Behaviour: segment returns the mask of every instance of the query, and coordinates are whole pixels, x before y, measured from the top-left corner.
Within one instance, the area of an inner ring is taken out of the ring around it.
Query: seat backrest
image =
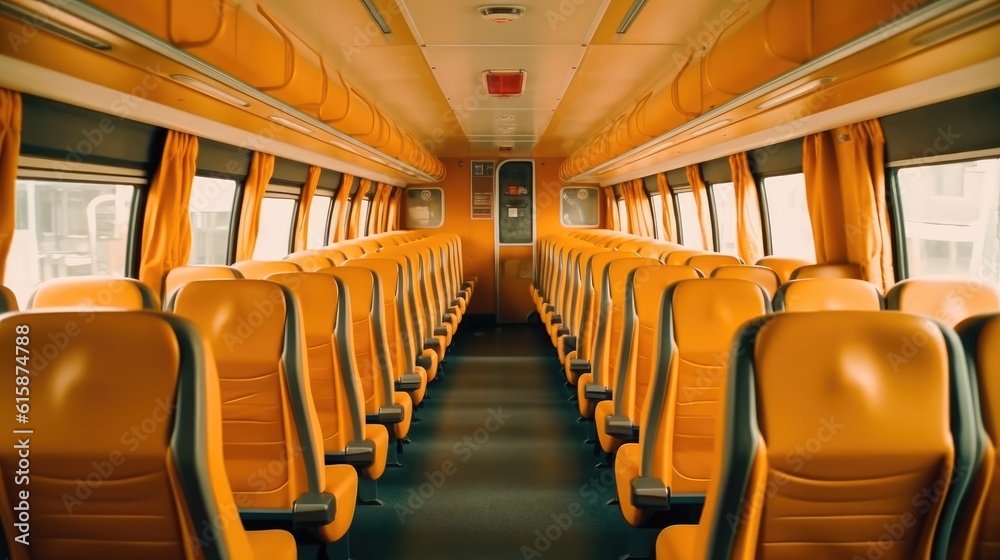
[[[718,267],[726,266],[743,265],[744,263],[740,257],[726,254],[703,254],[692,256],[688,258],[686,264],[701,271],[705,277],[710,277]]]
[[[298,299],[301,305],[304,341],[307,351],[310,387],[322,435],[325,453],[343,453],[350,443],[364,439],[365,416],[363,408],[364,398],[353,352],[353,327],[349,301],[343,281],[331,275],[305,272],[275,273],[266,279],[287,287]]]
[[[997,476],[998,466],[997,448],[1000,444],[1000,351],[1000,313],[973,316],[961,322],[956,329],[964,348],[974,393],[978,397],[977,410],[982,422],[983,444],[978,457],[972,485],[969,495],[963,505],[963,513],[960,528],[956,533],[949,557],[960,558],[984,559],[995,557],[1000,549],[1000,480]]]
[[[29,300],[27,309],[66,307],[74,307],[86,309],[146,310],[159,310],[159,302],[157,297],[149,287],[135,279],[103,276],[57,278],[43,282],[36,290]]]
[[[735,344],[736,363],[722,388],[726,410],[716,439],[720,447],[702,517],[703,531],[699,531],[694,546],[697,557],[722,558],[782,557],[787,558],[871,558],[881,552],[884,559],[945,558],[959,503],[969,483],[974,450],[972,396],[968,376],[955,333],[930,320],[909,314],[866,311],[833,311],[772,314],[744,325]],[[907,341],[920,351],[905,351]]]
[[[776,272],[769,268],[763,266],[751,265],[730,265],[726,266],[721,266],[712,271],[710,276],[714,278],[727,278],[747,280],[754,282],[763,289],[767,293],[769,298],[773,298],[781,282],[779,277]]]
[[[601,280],[601,306],[602,313],[599,319],[598,336],[601,341],[595,351],[592,367],[594,382],[609,388],[615,388],[623,363],[621,358],[626,349],[631,347],[633,340],[623,338],[625,325],[627,280],[630,272],[636,268],[650,266],[662,266],[656,259],[634,257],[614,260],[607,264]]]
[[[766,256],[759,259],[755,265],[767,267],[775,271],[778,275],[782,283],[786,282],[791,279],[792,273],[798,268],[812,264],[808,261],[802,259],[773,256]]]
[[[393,365],[393,371],[397,379],[413,370],[416,359],[415,348],[409,338],[409,331],[404,327],[410,323],[410,317],[405,303],[406,287],[402,274],[402,267],[397,261],[381,258],[366,258],[353,261],[345,266],[369,269],[378,279],[381,288],[380,292],[383,299],[383,311],[380,317],[388,338],[388,349]]]
[[[238,282],[207,280],[188,283],[179,288],[172,301],[172,312],[191,320],[200,330],[212,348],[220,378],[226,466],[235,496],[242,509],[290,510],[298,498],[307,493],[319,494],[325,485],[322,437],[308,379],[309,365],[305,349],[300,306],[296,297],[287,287],[265,280],[242,280]]]
[[[302,270],[299,265],[291,261],[270,261],[248,260],[234,263],[231,267],[238,271],[247,279],[261,280],[272,274],[284,272],[299,272]]]
[[[864,280],[845,278],[811,278],[789,281],[781,286],[774,297],[773,306],[775,311],[799,311],[868,310],[876,311],[885,308],[884,297],[874,285]]]
[[[577,359],[591,360],[595,352],[601,322],[610,319],[610,309],[602,308],[602,300],[601,283],[606,269],[609,263],[615,260],[635,258],[634,255],[617,251],[601,251],[594,254],[591,258],[586,269],[583,283],[584,297],[582,313],[580,323],[580,333],[577,346]],[[610,296],[607,301],[610,305]]]
[[[283,259],[299,266],[300,269],[305,272],[314,272],[320,269],[334,266],[335,263],[327,256],[325,251],[319,250],[303,250],[292,253]]]
[[[380,408],[393,404],[394,376],[388,352],[382,303],[381,286],[375,274],[367,268],[348,266],[325,268],[317,272],[339,278],[346,287],[350,302],[354,357],[364,396],[364,407],[367,415],[377,415]]]
[[[324,257],[328,259],[332,262],[334,266],[341,264],[347,260],[347,256],[341,251],[337,249],[331,248],[324,248],[318,250]]]
[[[886,293],[886,307],[935,319],[953,327],[970,316],[1000,311],[1000,295],[995,287],[976,279],[910,279],[899,282]]]
[[[672,284],[680,281],[698,279],[701,275],[697,269],[684,265],[669,266],[655,265],[634,268],[627,274],[623,302],[623,312],[622,350],[617,357],[619,363],[613,393],[615,414],[626,416],[635,424],[641,426],[643,419],[642,411],[646,404],[646,398],[654,372],[653,365],[660,339],[658,332],[659,312],[664,295]],[[624,342],[633,341],[631,346]]]
[[[191,265],[174,268],[167,272],[164,282],[163,301],[164,308],[168,307],[173,296],[178,289],[185,284],[193,281],[206,280],[237,279],[242,279],[243,275],[237,270],[227,266],[203,265]]]
[[[374,253],[378,251],[382,248],[382,244],[377,240],[370,237],[359,239],[356,241],[356,245],[366,254]]]
[[[852,263],[827,263],[823,264],[810,264],[801,266],[793,271],[789,278],[790,280],[812,278],[840,278],[863,279],[862,271],[859,265]]]
[[[662,259],[665,264],[672,265],[686,265],[688,259],[694,256],[711,254],[705,251],[685,249],[681,249],[679,250],[669,250],[665,251],[665,257]]]
[[[333,248],[338,250],[343,253],[348,260],[362,257],[366,253],[356,242],[350,241],[348,242],[343,242],[332,247]]]
[[[10,312],[18,310],[18,302],[12,290],[4,286],[0,285],[0,313]]]
[[[658,478],[675,494],[701,494],[707,492],[715,451],[715,429],[722,410],[721,387],[733,360],[732,342],[743,323],[770,312],[769,299],[763,289],[754,282],[738,279],[710,278],[705,280],[677,282],[665,290],[662,308],[654,308],[639,320],[656,345],[645,352],[651,357],[644,366],[649,380],[648,399],[635,402],[636,414],[642,414],[640,437],[641,453],[640,476]]]
[[[77,328],[69,351],[54,353],[51,357],[31,353],[30,424],[36,435],[14,435],[0,450],[0,468],[11,484],[0,485],[6,541],[13,559],[98,558],[193,559],[253,558],[253,551],[238,516],[223,457],[223,439],[218,380],[211,353],[194,324],[175,316],[150,311],[116,311],[93,314],[85,328]],[[0,338],[7,349],[40,343],[81,320],[77,311],[0,314]],[[8,513],[26,509],[30,505],[30,547],[13,540],[20,534]],[[30,454],[30,500],[11,492],[20,464]],[[25,386],[16,375],[0,376],[4,394],[14,395],[17,387]]]

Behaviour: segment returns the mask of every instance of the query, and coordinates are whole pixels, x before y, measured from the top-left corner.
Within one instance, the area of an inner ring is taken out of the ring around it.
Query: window
[[[438,187],[431,187],[427,188],[406,188],[404,201],[405,207],[405,229],[437,228],[443,226],[445,205],[444,200],[444,190]]]
[[[600,196],[599,189],[595,187],[566,187],[561,190],[560,203],[560,215],[561,225],[568,227],[597,227],[599,223],[599,206]]]
[[[629,232],[629,217],[626,204],[624,199],[618,199],[617,204],[619,216],[619,230],[623,232]]]
[[[998,272],[1000,265],[1000,231],[998,227],[998,208],[1000,204],[1000,159],[985,159],[976,161],[941,164],[899,169],[897,173],[904,226],[909,277],[948,275],[975,278],[990,284],[999,285]]]
[[[316,249],[324,247],[327,243],[327,229],[329,218],[329,211],[333,200],[331,196],[320,196],[318,195],[313,198],[310,209],[308,230],[307,235],[307,249]]]
[[[371,207],[371,201],[366,198],[362,198],[359,216],[358,231],[359,237],[367,236],[368,232],[368,220]]]
[[[678,208],[681,218],[683,241],[684,246],[696,249],[704,249],[703,238],[694,196],[693,192],[682,192],[677,195]]]
[[[656,239],[661,240],[666,240],[663,216],[662,194],[658,193],[650,195],[651,210],[654,218],[655,234]]]
[[[5,282],[23,307],[34,290],[41,282],[59,277],[93,275],[125,276],[127,251],[135,187],[130,185],[60,182],[45,180],[17,180],[15,187],[15,230],[6,263],[7,275]]]
[[[191,252],[188,263],[193,265],[208,264],[223,265],[228,264],[228,254],[237,183],[233,180],[227,179],[196,176],[193,183],[189,209],[192,235],[191,240]]]
[[[713,184],[711,187],[715,203],[715,214],[718,226],[718,230],[721,253],[739,256],[737,222],[737,215],[734,184],[730,182]]]
[[[764,179],[763,186],[767,202],[767,211],[770,228],[772,245],[772,254],[783,257],[800,258],[815,263],[815,251],[813,235],[806,198],[805,179],[802,173],[769,177]]]
[[[265,197],[262,202],[260,217],[260,227],[253,256],[253,260],[281,260],[289,254],[291,235],[296,206],[296,200],[288,198]]]

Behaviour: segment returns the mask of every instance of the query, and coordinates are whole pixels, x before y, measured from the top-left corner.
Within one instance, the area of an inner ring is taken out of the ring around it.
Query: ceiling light
[[[505,122],[511,122],[515,120],[515,116],[513,115],[501,115],[496,117],[498,121]]]
[[[313,134],[312,130],[296,123],[283,117],[275,115],[272,115],[267,117],[271,121],[296,131],[308,134]]]
[[[822,77],[787,91],[768,99],[757,106],[756,109],[761,110],[765,110],[785,103],[813,92],[836,80],[836,77]]]
[[[23,22],[33,28],[39,28],[92,49],[104,51],[111,49],[111,45],[92,36],[81,32],[68,26],[52,20],[52,19],[6,2],[0,2],[0,13],[5,14]]]
[[[372,0],[361,0],[368,11],[371,17],[381,30],[383,34],[387,34],[392,33],[390,29],[377,8],[373,3]]]
[[[646,3],[646,0],[635,0],[620,23],[616,31],[617,34],[625,34],[631,26],[638,15]]]
[[[491,22],[497,24],[506,24],[521,18],[525,14],[526,8],[522,6],[483,6],[478,8],[480,15]]]
[[[181,74],[174,74],[169,77],[183,85],[233,106],[245,108],[250,106],[249,103],[218,88],[193,77]]]
[[[913,39],[913,44],[919,46],[924,46],[952,38],[962,33],[972,31],[994,22],[1000,18],[1000,5],[995,5],[988,9],[968,15],[958,20],[942,26],[919,36]]]
[[[689,134],[689,138],[696,138],[722,128],[731,123],[731,119],[725,119],[695,129]]]
[[[483,73],[483,78],[488,95],[495,97],[515,97],[519,96],[523,93],[526,81],[526,72],[523,70],[502,70],[498,71],[488,70]]]

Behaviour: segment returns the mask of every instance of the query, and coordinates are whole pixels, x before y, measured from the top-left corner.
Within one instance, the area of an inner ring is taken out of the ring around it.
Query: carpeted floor
[[[582,560],[615,558],[624,552],[627,526],[616,507],[605,503],[615,495],[611,469],[594,469],[598,460],[584,443],[585,425],[577,423],[576,404],[566,400],[569,394],[558,374],[558,362],[538,325],[473,325],[464,323],[449,358],[444,379],[431,384],[431,398],[417,414],[423,421],[413,425],[409,443],[400,457],[403,467],[390,469],[379,482],[379,495],[385,506],[359,506],[351,530],[351,549],[354,560],[426,559],[445,560],[552,558]]]

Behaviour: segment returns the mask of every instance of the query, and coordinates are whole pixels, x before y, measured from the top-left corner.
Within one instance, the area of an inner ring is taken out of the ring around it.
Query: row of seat
[[[32,552],[44,557],[94,556],[99,549],[155,558],[295,557],[295,543],[272,531],[243,535],[240,521],[248,528],[286,528],[311,536],[300,544],[343,556],[356,502],[377,503],[376,481],[396,458],[408,433],[414,405],[420,403],[467,308],[475,282],[463,279],[460,238],[402,232],[330,247],[326,252],[357,255],[306,273],[297,254],[282,262],[249,262],[227,267],[183,267],[170,272],[163,292],[167,314],[158,311],[150,289],[131,279],[74,278],[45,282],[30,299],[31,311],[5,315],[0,320],[0,336],[11,337],[28,326],[43,358],[46,374],[30,378],[33,402],[32,428],[47,433],[65,432],[74,445],[33,448],[33,458],[61,457],[59,473],[45,479],[59,488],[117,452],[127,460],[97,473],[122,492],[92,490],[69,521],[62,521],[60,491],[40,490],[32,511],[38,512]],[[144,439],[150,403],[166,403],[154,414],[159,444],[121,449],[121,425],[138,425]],[[149,516],[130,531],[91,519],[137,512]],[[61,340],[72,336],[72,351],[46,353],[46,342]],[[148,488],[133,476],[141,471],[168,483]],[[203,529],[238,536],[198,541]],[[109,414],[107,402],[129,401],[130,405]],[[81,554],[76,536],[93,527]],[[18,459],[9,448],[0,454],[0,464]],[[120,375],[123,365],[144,375]],[[149,506],[166,502],[174,507],[151,510]],[[98,395],[105,389],[120,399]],[[76,308],[49,311],[51,306]],[[168,522],[154,522],[153,513]]]
[[[769,284],[760,281],[759,267],[723,265],[711,271],[712,278],[698,280],[704,273],[690,265],[723,262],[726,255],[693,255],[670,259],[673,254],[691,252],[648,240],[630,239],[623,243],[616,231],[602,237],[549,239],[542,258],[541,288],[533,291],[549,336],[558,345],[568,383],[576,385],[581,416],[595,419],[596,437],[602,450],[614,455],[618,498],[624,518],[637,527],[648,523],[675,504],[702,500],[710,485],[723,384],[734,358],[730,344],[741,325],[770,312]],[[789,280],[772,291],[776,311],[881,310],[886,304],[876,287],[849,276],[850,266],[834,270],[814,266],[804,271],[811,279],[792,273]],[[937,317],[951,325],[972,313],[1000,309],[995,290],[987,286],[939,281],[906,281],[890,291],[889,306]],[[544,293],[554,294],[560,307],[545,302]],[[720,277],[720,270],[732,271],[730,276]],[[610,250],[600,244],[608,242],[616,246]],[[948,303],[932,310],[935,301]],[[642,257],[659,253],[659,258]]]

